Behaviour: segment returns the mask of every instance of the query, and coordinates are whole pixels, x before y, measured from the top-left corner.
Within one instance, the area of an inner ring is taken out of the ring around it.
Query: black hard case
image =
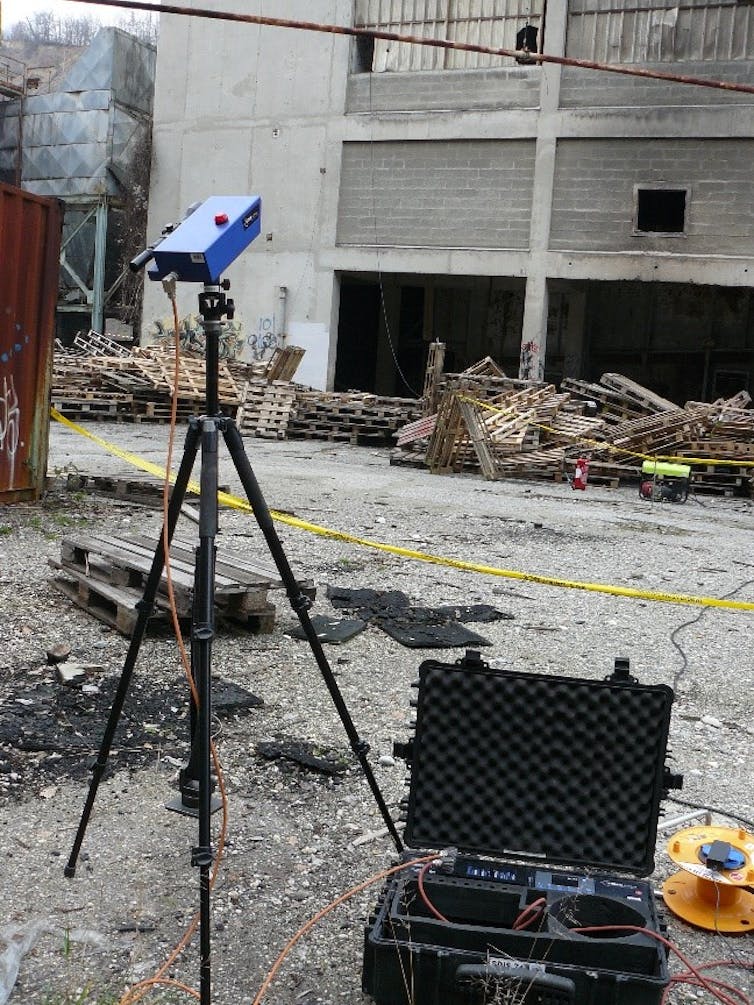
[[[665,764],[673,692],[669,687],[640,685],[624,670],[603,681],[490,669],[473,654],[453,666],[429,660],[420,666],[415,736],[401,751],[411,769],[405,834],[408,860],[441,848],[461,849],[450,871],[434,867],[424,878],[426,896],[447,921],[435,919],[417,892],[418,867],[399,872],[385,885],[365,932],[363,988],[380,1005],[562,1005],[658,1005],[668,981],[666,950],[651,934],[662,929],[650,884],[639,878],[652,872],[660,800],[669,785],[677,785]],[[544,896],[547,910],[527,929],[511,928],[526,906]],[[581,933],[577,928],[632,925],[644,931]]]

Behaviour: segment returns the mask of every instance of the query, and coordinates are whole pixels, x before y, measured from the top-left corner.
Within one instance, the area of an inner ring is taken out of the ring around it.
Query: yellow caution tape
[[[727,459],[701,458],[694,458],[681,455],[650,455],[617,447],[605,441],[594,440],[578,434],[570,434],[566,432],[544,424],[529,420],[527,424],[531,425],[565,438],[574,440],[574,444],[585,445],[598,449],[643,460],[654,461],[663,461],[707,466],[711,465],[749,468],[754,469],[754,460],[742,461]],[[483,409],[501,414],[515,415],[520,414],[515,408],[505,408],[464,395],[458,394],[458,398]],[[536,402],[531,408],[536,409]]]
[[[401,557],[471,572],[548,586],[572,589],[642,600],[695,606],[754,611],[754,602],[738,601],[665,592],[652,592],[606,584],[575,581],[537,574],[499,568],[457,559],[452,559],[367,539],[320,526],[283,513],[271,511],[275,521],[337,541],[369,548]],[[165,469],[107,441],[61,415],[57,410],[51,409],[52,418],[116,456],[138,468],[164,479]],[[253,513],[251,505],[245,500],[231,494],[219,491],[217,500],[235,509]],[[194,492],[199,492],[199,484],[191,481],[188,486]],[[172,471],[169,476],[171,483],[176,477]]]

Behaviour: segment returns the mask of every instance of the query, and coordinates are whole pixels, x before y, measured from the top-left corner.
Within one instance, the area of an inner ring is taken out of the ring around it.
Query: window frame
[[[638,236],[644,236],[670,238],[683,238],[688,237],[689,217],[692,189],[688,184],[674,182],[672,183],[647,183],[635,184],[633,188],[633,235]],[[639,229],[639,223],[640,193],[645,192],[658,192],[684,192],[685,198],[683,216],[683,229],[678,231],[654,230]]]

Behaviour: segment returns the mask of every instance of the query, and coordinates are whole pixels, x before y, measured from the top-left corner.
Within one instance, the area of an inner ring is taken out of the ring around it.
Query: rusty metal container
[[[46,473],[49,432],[49,399],[58,283],[62,212],[56,200],[37,196],[0,182],[0,504],[37,499],[43,491]]]

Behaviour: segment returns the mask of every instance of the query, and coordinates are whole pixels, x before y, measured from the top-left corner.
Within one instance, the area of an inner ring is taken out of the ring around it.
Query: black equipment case
[[[444,849],[435,862],[398,871],[387,881],[365,931],[362,989],[382,1005],[658,1005],[668,981],[667,952],[656,936],[663,928],[650,883],[640,878],[652,873],[660,800],[683,781],[665,766],[673,691],[665,685],[642,686],[629,675],[628,660],[617,660],[614,674],[601,681],[493,669],[469,652],[454,666],[426,660],[419,669],[415,737],[395,749],[410,765],[410,786],[406,809],[406,862]]]

